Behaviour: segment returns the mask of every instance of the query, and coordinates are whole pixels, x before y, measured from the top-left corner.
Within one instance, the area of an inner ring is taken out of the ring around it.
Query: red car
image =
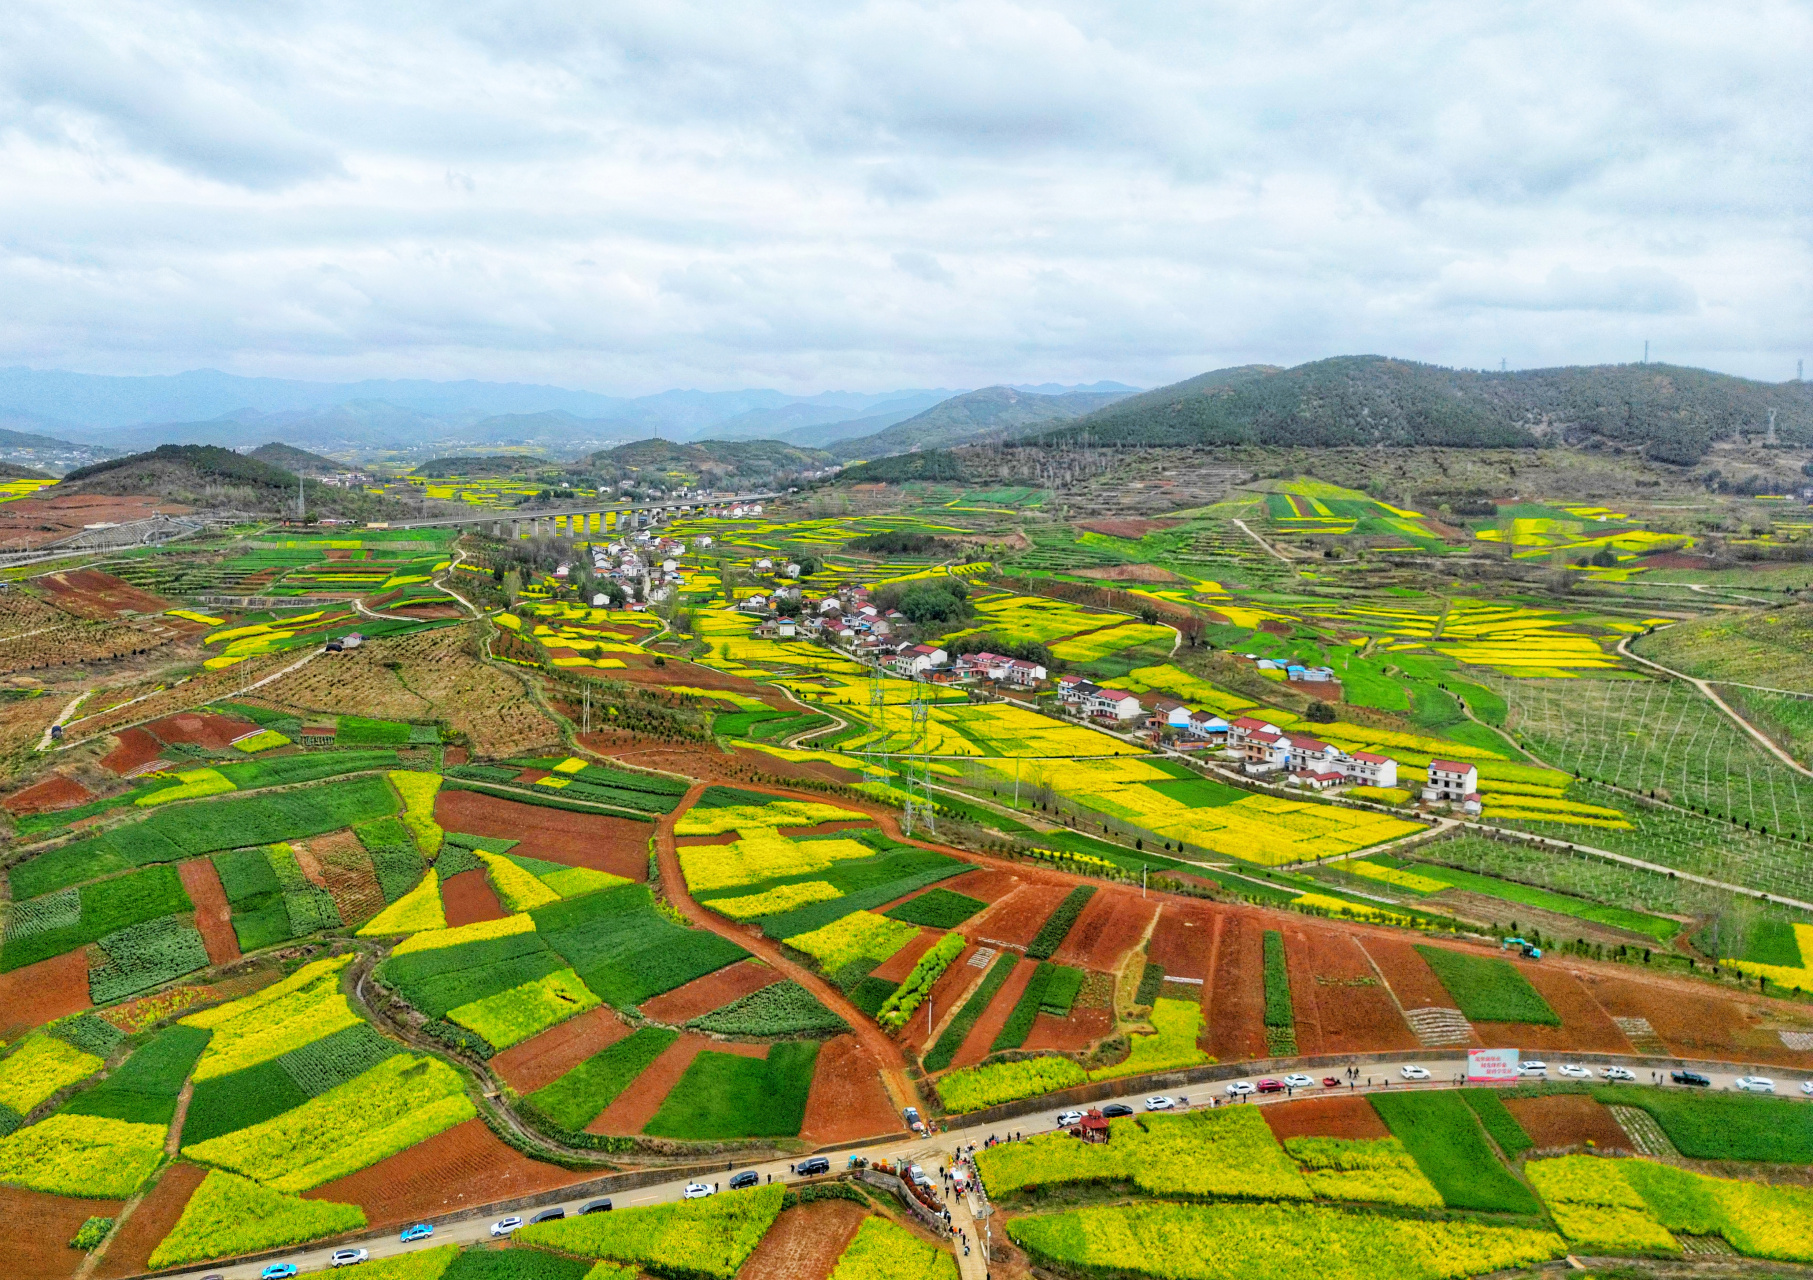
[[[1277,1079],[1267,1078],[1259,1081],[1257,1087],[1258,1092],[1262,1094],[1281,1092],[1285,1091],[1285,1085]]]
[[[1323,1077],[1322,1082],[1323,1088],[1337,1088],[1342,1087],[1343,1082],[1340,1078],[1333,1076]]]

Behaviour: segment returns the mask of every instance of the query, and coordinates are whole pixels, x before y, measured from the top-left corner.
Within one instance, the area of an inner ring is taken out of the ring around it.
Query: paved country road
[[[549,1206],[517,1210],[502,1202],[481,1216],[435,1228],[432,1238],[409,1245],[400,1244],[396,1229],[327,1247],[306,1248],[253,1262],[198,1267],[178,1274],[186,1280],[215,1275],[231,1280],[252,1280],[271,1262],[293,1262],[305,1272],[329,1267],[334,1248],[364,1247],[373,1260],[449,1243],[467,1244],[491,1239],[490,1224],[507,1213],[520,1213],[525,1219]],[[918,1162],[935,1176],[935,1167],[947,1167],[960,1147],[980,1146],[989,1138],[1023,1137],[1055,1129],[1055,1110],[997,1125],[959,1125],[929,1138],[898,1139],[829,1155],[833,1175],[845,1169],[850,1156]],[[1358,1084],[1339,1091],[1360,1093],[1456,1087],[1463,1064],[1453,1060],[1431,1060],[1415,1064],[1431,1073],[1428,1082],[1409,1082],[1402,1075],[1403,1062],[1359,1066]],[[685,1179],[611,1195],[615,1210],[680,1200]],[[1629,1064],[1618,1058],[1573,1055],[1546,1057],[1548,1081],[1566,1080],[1557,1069],[1565,1063],[1586,1066],[1601,1083],[1605,1066]],[[754,1168],[765,1184],[793,1182],[788,1160],[774,1160],[732,1168],[713,1176],[721,1189],[735,1172]],[[1229,1101],[1228,1081],[1218,1081],[1174,1098],[1191,1110]],[[1802,1100],[1803,1073],[1774,1073],[1777,1096]],[[1253,1095],[1243,1105],[1262,1105],[1336,1092],[1319,1086],[1289,1094]],[[1700,1064],[1694,1066],[1713,1081],[1712,1090],[1730,1090],[1741,1072]],[[1131,1094],[1094,1104],[1123,1102],[1143,1112],[1145,1094]],[[1633,1068],[1638,1086],[1652,1086],[1654,1074],[1650,1068]],[[557,1202],[572,1216],[593,1196]],[[348,1280],[357,1280],[357,1266],[342,1270]],[[1251,1075],[1239,1079],[1256,1085],[1261,1076]]]

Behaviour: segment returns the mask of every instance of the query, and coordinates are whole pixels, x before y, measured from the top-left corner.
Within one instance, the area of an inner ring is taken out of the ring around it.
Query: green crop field
[[[1437,1188],[1445,1204],[1452,1208],[1531,1214],[1539,1213],[1539,1206],[1530,1189],[1514,1177],[1488,1145],[1474,1111],[1456,1091],[1413,1094],[1384,1093],[1371,1095],[1370,1102],[1394,1135],[1407,1147],[1421,1170]]]
[[[1444,948],[1419,945],[1416,949],[1430,965],[1461,1011],[1471,1021],[1514,1022],[1561,1026],[1560,1018],[1510,961],[1480,957]]]
[[[643,1131],[651,1136],[698,1139],[735,1139],[791,1136],[798,1134],[819,1049],[815,1041],[776,1043],[762,1059],[707,1050],[697,1056]]]

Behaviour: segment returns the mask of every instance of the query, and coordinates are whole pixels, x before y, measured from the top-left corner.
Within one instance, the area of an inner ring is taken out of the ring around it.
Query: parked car
[[[331,1265],[336,1268],[366,1262],[369,1256],[368,1251],[364,1248],[348,1248],[335,1251],[331,1256]]]
[[[580,1216],[612,1210],[612,1201],[608,1198],[600,1198],[588,1202],[579,1210]]]
[[[1255,1088],[1251,1083],[1244,1081],[1236,1081],[1229,1084],[1226,1088],[1226,1093],[1231,1096],[1243,1096],[1255,1093]]]
[[[1696,1087],[1710,1087],[1712,1082],[1709,1078],[1699,1073],[1688,1070],[1671,1072],[1670,1078],[1673,1083]]]
[[[912,1132],[923,1135],[928,1132],[918,1111],[913,1107],[908,1107],[903,1110],[903,1117]]]
[[[1603,1069],[1602,1075],[1606,1080],[1625,1081],[1632,1081],[1636,1079],[1634,1072],[1619,1066],[1609,1066]]]
[[[1315,1082],[1310,1076],[1300,1073],[1287,1074],[1283,1079],[1285,1086],[1292,1089],[1313,1087]]]
[[[805,1161],[798,1163],[795,1167],[796,1174],[800,1176],[811,1176],[828,1173],[831,1165],[826,1157],[811,1157]]]
[[[1339,1077],[1333,1076],[1328,1076],[1323,1078],[1321,1083],[1323,1087],[1332,1089],[1341,1087],[1343,1082]]]
[[[760,1174],[754,1170],[745,1170],[734,1175],[729,1181],[729,1187],[733,1190],[757,1186],[760,1182]]]
[[[1418,1065],[1413,1064],[1402,1066],[1400,1073],[1405,1080],[1418,1081],[1431,1079],[1431,1074],[1428,1069]]]
[[[1176,1103],[1174,1099],[1166,1096],[1153,1096],[1145,1100],[1145,1108],[1148,1112],[1155,1111],[1166,1111],[1175,1109]]]
[[[1583,1065],[1567,1063],[1559,1065],[1558,1070],[1562,1076],[1579,1079],[1590,1079],[1592,1074],[1590,1070]]]
[[[519,1216],[512,1215],[504,1218],[492,1224],[490,1231],[491,1236],[495,1238],[507,1237],[522,1226],[525,1221]]]
[[[1056,1118],[1056,1124],[1060,1127],[1067,1127],[1081,1122],[1083,1115],[1082,1111],[1071,1110],[1059,1114]]]
[[[713,1188],[708,1184],[696,1182],[687,1184],[683,1192],[683,1199],[690,1200],[708,1197],[714,1194]]]
[[[1741,1091],[1760,1093],[1773,1093],[1775,1089],[1774,1081],[1770,1078],[1758,1076],[1747,1075],[1737,1078],[1734,1082],[1734,1086]]]
[[[433,1228],[430,1224],[418,1223],[404,1229],[399,1238],[401,1243],[410,1243],[429,1238],[433,1235]]]
[[[1134,1109],[1129,1105],[1121,1103],[1111,1103],[1100,1109],[1104,1118],[1113,1118],[1130,1116],[1134,1114]]]
[[[1802,1093],[1809,1096],[1813,1096],[1813,1080],[1802,1082],[1800,1087]]]
[[[562,1207],[556,1206],[537,1213],[529,1220],[531,1224],[564,1219],[567,1211]]]
[[[1267,1094],[1285,1091],[1285,1085],[1280,1081],[1274,1078],[1265,1078],[1258,1081],[1257,1091],[1262,1094]]]
[[[1546,1062],[1535,1060],[1520,1061],[1519,1068],[1520,1074],[1529,1075],[1546,1075],[1548,1068]]]
[[[266,1266],[260,1273],[260,1280],[285,1280],[298,1274],[298,1266],[293,1263],[278,1263]]]

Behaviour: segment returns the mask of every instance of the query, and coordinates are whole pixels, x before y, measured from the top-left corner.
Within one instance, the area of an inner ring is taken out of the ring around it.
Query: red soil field
[[[874,970],[871,976],[897,983],[909,976],[919,959],[937,943],[943,935],[940,931],[922,928],[912,941]]]
[[[647,1001],[639,1006],[643,1014],[657,1022],[680,1025],[781,980],[785,975],[771,966],[750,959],[735,963]]]
[[[89,1008],[88,971],[85,949],[78,949],[0,975],[0,1037],[8,1040],[27,1029]]]
[[[522,1197],[589,1180],[596,1172],[569,1170],[529,1159],[513,1150],[491,1133],[482,1119],[476,1117],[360,1171],[304,1192],[304,1198],[356,1204],[364,1209],[373,1228],[387,1228],[503,1199]]]
[[[1023,1047],[1029,1050],[1080,1050],[1107,1036],[1114,1029],[1110,1011],[1105,1008],[1073,1008],[1066,1019],[1041,1012],[1036,1016],[1033,1027]]]
[[[1610,1112],[1599,1101],[1584,1095],[1553,1095],[1544,1097],[1504,1098],[1504,1104],[1539,1149],[1584,1146],[1590,1142],[1598,1149],[1618,1149],[1634,1151],[1634,1144]]]
[[[1473,1024],[1485,1047],[1519,1048],[1629,1054],[1635,1051],[1608,1014],[1568,972],[1560,968],[1541,964],[1513,962],[1562,1019],[1561,1027],[1481,1022]]]
[[[941,887],[990,904],[998,901],[1019,887],[1023,883],[1018,877],[1009,872],[995,868],[979,868],[940,883]]]
[[[1148,960],[1161,966],[1168,975],[1196,979],[1206,979],[1209,972],[1216,922],[1223,914],[1213,908],[1193,903],[1168,902],[1163,905],[1147,949]]]
[[[1645,1017],[1673,1056],[1712,1057],[1808,1069],[1813,1067],[1813,1053],[1789,1049],[1781,1042],[1776,1027],[1803,1027],[1805,1014],[1795,1007],[1792,1019],[1773,1016],[1773,1003],[1740,1001],[1681,982],[1648,983],[1584,971],[1579,976],[1588,991],[1611,1017]]]
[[[781,1214],[737,1273],[740,1280],[826,1280],[868,1212],[864,1206],[849,1201],[829,1200],[800,1205]]]
[[[451,927],[504,918],[508,914],[498,900],[483,869],[474,869],[451,876],[441,883],[441,894],[447,925]]]
[[[179,877],[195,908],[195,924],[202,937],[210,962],[217,966],[237,960],[241,955],[235,932],[230,923],[230,907],[217,873],[210,859],[203,857],[186,861],[178,865]]]
[[[84,525],[104,522],[123,523],[148,518],[157,513],[182,514],[194,509],[145,495],[62,494],[54,497],[33,497],[0,504],[0,542],[10,547],[29,549],[82,532]]]
[[[156,760],[163,750],[163,743],[142,727],[134,727],[119,731],[116,735],[117,746],[100,761],[102,767],[124,777]]]
[[[1037,968],[1036,963],[1021,959],[973,1027],[955,1056],[951,1065],[958,1068],[975,1065],[988,1056],[993,1042],[1008,1020]]]
[[[384,908],[382,888],[377,879],[368,853],[349,829],[309,839],[305,844],[293,844],[300,864],[305,854],[316,869],[311,875],[332,897],[343,921],[349,924],[369,918]]]
[[[1207,1023],[1205,1038],[1207,1050],[1222,1062],[1268,1057],[1264,1028],[1263,921],[1257,916],[1245,913],[1224,916],[1216,943],[1214,973],[1205,984],[1204,1006]]]
[[[598,1052],[630,1034],[630,1028],[618,1018],[609,1006],[600,1005],[495,1055],[490,1061],[491,1068],[519,1093],[525,1095],[550,1083]]]
[[[0,802],[0,806],[15,814],[39,813],[74,807],[93,798],[94,793],[77,781],[60,775],[54,775],[34,785],[13,793]]]
[[[521,841],[512,853],[608,872],[641,882],[647,879],[648,843],[654,831],[653,823],[561,810],[505,800],[475,792],[443,789],[436,797],[435,818],[446,830]]]
[[[5,1222],[4,1271],[9,1280],[61,1280],[72,1275],[84,1260],[84,1255],[66,1245],[89,1216],[117,1217],[122,1201],[63,1197],[0,1185],[0,1221]]]
[[[1424,1008],[1456,1008],[1456,1003],[1409,941],[1369,934],[1356,939],[1382,974],[1402,1008],[1407,1011]]]
[[[822,1043],[809,1093],[801,1134],[803,1140],[816,1145],[826,1145],[902,1132],[902,1121],[894,1110],[873,1057],[854,1035],[844,1034]]]
[[[1112,537],[1128,538],[1136,540],[1151,532],[1161,531],[1176,527],[1182,523],[1178,520],[1135,518],[1114,518],[1084,522],[1077,527]]]
[[[1260,1112],[1279,1141],[1294,1137],[1314,1136],[1371,1139],[1390,1137],[1389,1130],[1365,1097],[1331,1092],[1327,1095],[1267,1105]]]
[[[1140,942],[1159,907],[1157,900],[1141,898],[1137,893],[1103,888],[1094,895],[1052,958],[1057,963],[1111,972],[1116,970],[1127,952]]]
[[[153,1249],[174,1227],[193,1193],[207,1174],[204,1168],[180,1161],[166,1168],[158,1182],[139,1203],[125,1222],[119,1225],[95,1274],[97,1280],[121,1280],[150,1270],[148,1260]]]
[[[972,967],[969,962],[980,948],[972,945],[962,951],[934,984],[928,998],[932,1006],[934,1018],[943,1021],[946,1011],[954,1012],[973,987],[983,979],[988,969]],[[916,1057],[928,1044],[926,1019],[922,1011],[912,1019],[897,1037],[904,1051]]]
[[[1003,943],[1023,949],[1035,937],[1046,920],[1069,892],[1068,885],[1026,884],[967,922],[966,935],[996,944]]]
[[[1351,935],[1337,929],[1287,926],[1283,929],[1295,1017],[1295,1030],[1300,1053],[1306,1056],[1416,1049],[1420,1043],[1404,1021],[1395,1003]]]
[[[586,1132],[597,1134],[637,1134],[653,1118],[668,1094],[701,1051],[708,1050],[758,1058],[766,1057],[769,1046],[715,1041],[702,1035],[684,1033],[652,1063],[598,1116],[586,1128]]]
[[[257,732],[257,725],[233,717],[192,712],[185,712],[154,721],[143,727],[167,744],[185,743],[205,746],[214,749],[223,749],[239,738]]]
[[[159,614],[172,607],[171,603],[132,586],[113,576],[94,569],[83,569],[45,575],[35,581],[49,592],[57,606],[77,616],[111,621],[123,612]],[[170,618],[167,622],[179,628],[202,631],[206,628],[183,619]]]
[[[464,746],[456,745],[444,747],[444,764],[448,766],[468,764],[470,758],[468,749]]]

